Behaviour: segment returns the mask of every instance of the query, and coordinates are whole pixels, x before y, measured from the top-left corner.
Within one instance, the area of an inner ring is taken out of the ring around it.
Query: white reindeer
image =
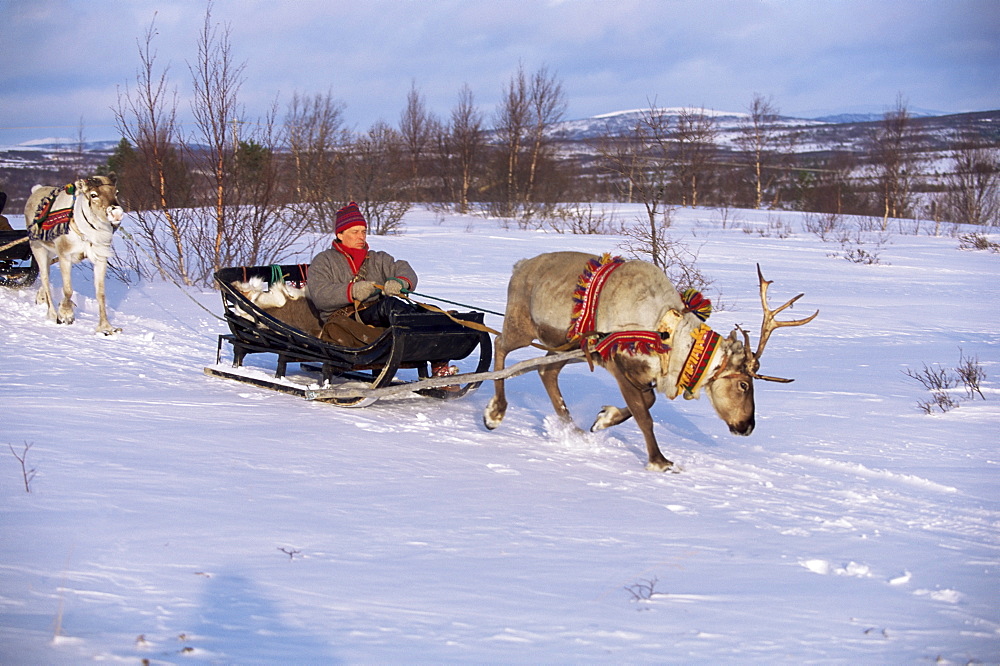
[[[90,260],[94,268],[95,288],[99,309],[99,321],[95,330],[108,336],[121,330],[112,326],[107,319],[105,296],[105,278],[109,259],[112,253],[112,238],[122,221],[124,212],[117,199],[116,176],[93,176],[63,187],[34,186],[25,207],[26,226],[28,230],[31,250],[40,269],[41,285],[35,302],[47,304],[49,319],[64,324],[72,324],[75,319],[73,310],[71,272],[72,266],[86,258]],[[62,278],[63,297],[57,312],[50,291],[49,269],[51,256],[57,258]]]

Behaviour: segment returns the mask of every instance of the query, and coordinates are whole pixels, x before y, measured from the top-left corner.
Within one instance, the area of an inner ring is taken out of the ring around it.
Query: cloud
[[[817,3],[782,0],[705,0],[695,3],[672,0],[565,0],[534,3],[512,0],[298,0],[294,3],[257,0],[215,0],[211,19],[228,31],[236,60],[247,63],[241,97],[251,115],[261,115],[275,98],[285,102],[294,94],[329,93],[346,104],[345,119],[362,129],[379,119],[396,122],[411,86],[416,84],[434,113],[446,117],[465,83],[488,114],[495,107],[502,89],[520,64],[530,73],[545,65],[563,82],[571,118],[645,106],[652,100],[664,106],[691,105],[741,111],[756,92],[771,96],[785,113],[814,108],[889,107],[900,93],[915,106],[954,111],[1000,108],[995,73],[1000,67],[997,38],[1000,8],[993,0],[953,0],[944,4],[917,0],[833,0]],[[206,4],[201,0],[160,0],[154,7],[125,0],[106,0],[98,5],[80,0],[1,1],[0,45],[4,63],[0,78],[0,143],[7,143],[8,126],[35,125],[110,125],[118,89],[134,81],[138,61],[136,45],[155,18],[157,58],[184,99],[190,88],[188,64],[194,62]]]

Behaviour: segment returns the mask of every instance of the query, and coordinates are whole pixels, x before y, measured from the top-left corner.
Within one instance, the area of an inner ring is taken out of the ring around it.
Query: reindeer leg
[[[44,247],[32,245],[31,251],[35,259],[36,264],[39,268],[39,275],[41,279],[41,284],[36,294],[36,304],[45,304],[47,307],[47,317],[51,320],[55,321],[57,317],[51,294],[49,253]]]
[[[558,384],[558,375],[567,363],[557,363],[541,367],[538,370],[539,375],[556,413],[562,420],[573,425],[573,421]],[[550,352],[546,355],[551,355],[556,352]]]
[[[106,335],[110,335],[121,331],[121,328],[113,327],[108,320],[106,309],[105,287],[107,267],[107,260],[98,260],[94,263],[95,289],[99,310],[99,321],[95,331]]]
[[[495,393],[484,410],[483,419],[485,427],[490,430],[497,428],[503,420],[508,405],[505,395],[505,385],[503,379],[498,379],[493,381]],[[494,371],[504,370],[506,356],[509,351],[504,344],[504,337],[501,333],[496,339],[494,346]]]
[[[75,319],[73,309],[74,305],[72,301],[73,290],[72,285],[72,261],[67,258],[59,257],[59,267],[62,280],[62,289],[63,297],[60,303],[56,320],[57,323],[68,325],[74,323]]]
[[[653,429],[653,420],[649,412],[656,399],[655,390],[651,387],[640,387],[629,381],[616,365],[609,365],[608,367],[618,384],[627,406],[627,411],[634,417],[639,428],[643,435],[646,444],[648,461],[646,469],[653,471],[666,471],[671,469],[674,463],[663,456],[656,441]],[[618,412],[624,414],[624,409]]]

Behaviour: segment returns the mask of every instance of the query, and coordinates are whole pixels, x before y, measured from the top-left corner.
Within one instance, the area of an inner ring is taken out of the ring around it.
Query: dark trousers
[[[390,326],[390,313],[413,313],[419,310],[418,306],[407,300],[394,297],[381,297],[373,304],[360,311],[359,316],[362,322],[371,326],[386,327]]]

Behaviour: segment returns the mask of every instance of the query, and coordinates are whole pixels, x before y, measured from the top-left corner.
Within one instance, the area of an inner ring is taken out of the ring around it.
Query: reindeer
[[[112,238],[122,221],[124,212],[117,199],[116,176],[112,175],[84,178],[62,188],[35,185],[25,207],[25,216],[31,250],[40,269],[41,283],[35,302],[47,304],[49,319],[64,324],[72,324],[75,319],[73,310],[71,274],[72,266],[87,257],[94,266],[95,288],[99,309],[99,321],[95,331],[108,335],[119,332],[120,328],[112,327],[107,318],[105,298],[105,278],[109,259],[112,253]],[[49,276],[50,256],[58,259],[62,282],[63,297],[57,312],[52,299]]]
[[[704,389],[717,413],[733,434],[750,435],[755,426],[754,379],[781,382],[793,381],[759,374],[760,358],[774,328],[807,325],[819,312],[800,320],[780,321],[774,318],[804,295],[800,294],[774,310],[767,303],[768,285],[757,265],[764,316],[757,349],[753,352],[748,334],[737,326],[726,339],[710,329],[702,319],[708,315],[685,302],[661,269],[647,262],[619,260],[576,252],[554,252],[517,262],[509,284],[504,326],[495,341],[495,370],[502,370],[508,353],[538,341],[553,350],[566,348],[567,340],[582,345],[594,360],[613,375],[625,400],[626,407],[604,406],[590,429],[594,432],[623,422],[634,416],[644,437],[648,456],[647,470],[666,471],[674,464],[663,456],[655,439],[650,411],[658,390],[672,399],[682,394],[686,399],[698,398]],[[566,363],[556,363],[538,369],[541,380],[558,417],[573,422],[558,385],[558,375]],[[494,381],[495,394],[484,409],[484,424],[489,430],[499,427],[507,408],[503,378]]]

